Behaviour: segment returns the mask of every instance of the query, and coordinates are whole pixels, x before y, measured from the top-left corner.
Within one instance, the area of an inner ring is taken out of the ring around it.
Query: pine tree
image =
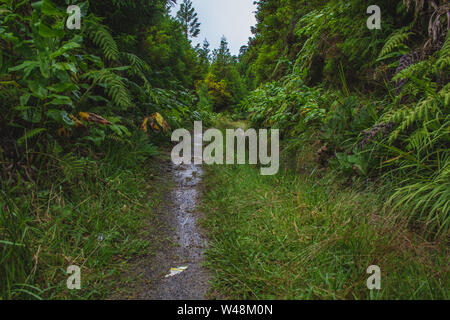
[[[230,51],[228,47],[228,43],[225,37],[223,35],[221,41],[219,48],[213,50],[212,57],[211,68],[211,72],[215,80],[220,81],[220,80],[229,78],[230,72],[232,65],[232,57]]]
[[[197,73],[203,78],[205,77],[209,70],[210,64],[210,51],[209,47],[210,45],[206,38],[204,40],[202,45],[198,44],[197,45],[195,50],[196,50],[198,58],[198,69]]]
[[[198,36],[200,32],[200,24],[198,20],[197,14],[192,6],[191,0],[183,0],[183,3],[181,3],[179,11],[177,13],[177,19],[182,26],[183,31],[187,39],[194,38]]]
[[[219,48],[214,50],[213,53],[213,60],[217,63],[222,65],[226,65],[230,63],[232,59],[230,51],[228,46],[228,42],[225,36],[222,36]]]
[[[216,77],[220,79],[224,79],[228,73],[232,60],[233,60],[228,46],[228,42],[224,35],[222,36],[219,48],[213,50],[212,57],[212,70]]]
[[[200,49],[199,50],[199,55],[202,61],[204,62],[208,62],[210,58],[210,51],[209,46],[210,48],[210,43],[208,42],[206,38],[205,38],[203,42],[202,48]]]

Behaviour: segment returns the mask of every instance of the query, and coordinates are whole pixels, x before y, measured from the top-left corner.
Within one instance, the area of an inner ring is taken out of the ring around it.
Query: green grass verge
[[[450,282],[448,270],[448,246],[427,242],[408,230],[406,224],[392,214],[388,215],[383,211],[383,201],[375,192],[344,189],[328,179],[281,172],[274,176],[261,176],[257,167],[246,166],[214,166],[206,168],[205,193],[202,210],[205,214],[205,228],[209,231],[210,245],[207,254],[207,265],[214,274],[213,296],[230,299],[447,299]],[[381,290],[368,290],[366,282],[369,275],[365,272],[370,265],[378,265],[381,269]]]
[[[149,244],[143,235],[145,223],[151,225],[155,208],[159,206],[164,191],[168,187],[151,180],[161,169],[153,166],[160,160],[155,159],[153,164],[145,160],[156,150],[141,137],[137,137],[133,145],[112,142],[104,146],[104,153],[99,160],[92,154],[84,158],[72,155],[58,155],[54,153],[41,154],[35,163],[41,165],[34,181],[21,180],[18,171],[10,182],[3,181],[0,186],[0,299],[100,299],[109,295],[119,280],[122,273],[128,267],[126,262],[130,257],[149,253]],[[66,271],[71,264],[81,267],[81,290],[68,290],[66,283],[69,276]]]

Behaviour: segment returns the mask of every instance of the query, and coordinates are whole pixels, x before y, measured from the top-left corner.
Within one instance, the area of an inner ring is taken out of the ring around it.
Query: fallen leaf
[[[90,122],[92,122],[107,125],[111,125],[112,123],[99,115],[93,113],[85,112],[79,112],[79,116],[84,120]]]

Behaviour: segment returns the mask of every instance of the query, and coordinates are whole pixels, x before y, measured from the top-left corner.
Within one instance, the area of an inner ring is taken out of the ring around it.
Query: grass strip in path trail
[[[383,203],[376,194],[341,188],[324,179],[286,173],[273,176],[261,176],[257,168],[248,165],[238,166],[214,166],[205,168],[205,194],[202,206],[206,217],[203,222],[209,233],[210,247],[207,253],[207,264],[213,275],[213,290],[216,297],[230,299],[449,299],[448,246],[437,243],[430,243],[410,232],[400,220],[383,213]],[[369,275],[365,272],[370,265],[378,265],[381,269],[381,290],[367,290],[366,282]]]

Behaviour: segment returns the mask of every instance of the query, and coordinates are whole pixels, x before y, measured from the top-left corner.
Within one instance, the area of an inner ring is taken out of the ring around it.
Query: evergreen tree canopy
[[[200,25],[201,25],[198,21],[197,13],[195,11],[190,0],[183,0],[183,3],[181,3],[179,11],[177,13],[177,20],[181,23],[184,34],[185,34],[186,38],[194,38],[198,36],[200,32]]]

